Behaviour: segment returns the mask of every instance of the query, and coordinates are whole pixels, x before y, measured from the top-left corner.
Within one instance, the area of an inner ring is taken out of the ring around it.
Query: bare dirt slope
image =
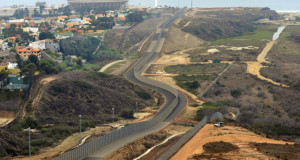
[[[163,49],[162,48],[162,53],[168,53],[168,54],[173,52],[185,50],[191,48],[197,47],[202,44],[204,43],[204,41],[188,33],[184,32],[179,28],[176,26],[174,25],[170,27],[165,43]]]
[[[15,116],[15,113],[10,111],[0,111],[0,127],[2,127],[14,120]]]
[[[186,160],[191,156],[196,154],[200,154],[204,152],[203,147],[206,144],[212,142],[224,141],[225,142],[231,143],[239,147],[239,150],[232,153],[223,154],[223,158],[236,159],[271,159],[269,158],[277,159],[271,156],[265,155],[256,150],[250,143],[263,143],[282,144],[291,143],[283,141],[279,141],[265,138],[250,131],[246,129],[240,127],[230,126],[226,126],[222,128],[216,128],[211,124],[207,124],[189,141],[170,159],[173,160]]]

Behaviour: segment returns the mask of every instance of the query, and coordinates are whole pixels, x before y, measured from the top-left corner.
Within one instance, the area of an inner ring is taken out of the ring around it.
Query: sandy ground
[[[189,92],[188,92],[180,87],[176,85],[176,84],[175,80],[171,77],[158,76],[154,77],[154,76],[149,78],[168,84],[178,90],[182,92],[186,95],[188,96],[198,103],[202,104],[204,102],[200,100],[199,100],[197,96]]]
[[[207,124],[189,141],[170,159],[173,160],[186,160],[190,156],[203,153],[203,145],[210,142],[217,142],[222,141],[226,142],[231,143],[239,147],[239,150],[233,153],[229,152],[229,153],[224,154],[224,158],[237,159],[276,159],[275,157],[271,157],[263,154],[257,151],[251,144],[252,142],[259,143],[285,144],[288,142],[283,141],[279,141],[265,138],[254,133],[246,129],[240,127],[230,126],[226,126],[222,128],[216,128],[211,124]],[[229,157],[226,157],[226,154],[228,154]],[[292,142],[288,144],[293,144]]]
[[[0,111],[0,127],[2,127],[8,124],[15,119],[15,113],[10,111]]]
[[[119,61],[115,61],[108,64],[103,67],[99,70],[99,72],[103,72],[109,68],[110,67],[118,63],[120,63],[126,60],[117,60]]]
[[[134,62],[132,61],[127,61],[119,67],[117,68],[112,72],[110,73],[113,75],[120,75],[126,71]]]
[[[66,139],[60,144],[54,148],[46,149],[42,150],[40,154],[32,156],[32,160],[49,159],[54,159],[50,157],[52,157],[56,156],[75,147],[79,144],[80,138],[80,134],[78,133],[76,133]],[[111,127],[107,126],[105,127],[97,127],[84,132],[82,132],[82,137],[85,137],[89,135],[99,134],[104,132],[108,132],[111,131]],[[28,160],[28,155],[27,157],[13,158],[15,160]]]
[[[265,77],[261,75],[260,71],[264,66],[263,67],[262,63],[269,63],[265,58],[269,52],[272,48],[275,42],[276,41],[272,41],[268,43],[267,44],[265,48],[264,48],[262,52],[258,55],[257,60],[256,62],[245,62],[247,65],[247,73],[249,73],[258,77],[259,79],[270,82],[271,83],[278,86],[288,87],[287,85],[276,82],[271,79]]]

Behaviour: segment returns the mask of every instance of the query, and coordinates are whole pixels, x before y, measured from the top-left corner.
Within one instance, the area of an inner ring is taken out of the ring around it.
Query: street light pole
[[[138,102],[136,102],[136,113],[138,110]]]
[[[79,119],[80,123],[80,144],[82,140],[81,129],[81,119],[82,115],[79,115],[80,121]]]
[[[113,124],[114,122],[114,112],[115,108],[112,108],[113,114]]]
[[[29,152],[30,160],[31,160],[31,151],[30,138],[30,130],[31,128],[30,127],[28,128],[27,129],[29,133],[29,144],[28,142],[29,146]]]

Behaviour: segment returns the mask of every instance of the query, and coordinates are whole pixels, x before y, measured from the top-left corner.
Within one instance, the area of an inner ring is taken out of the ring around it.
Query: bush
[[[242,93],[241,92],[240,90],[231,90],[231,96],[236,98],[240,97]]]
[[[19,121],[19,123],[22,127],[23,128],[25,129],[29,127],[32,129],[38,128],[39,124],[37,120],[30,116],[26,116],[25,118]]]
[[[133,119],[134,117],[134,111],[131,109],[123,109],[120,114],[121,117],[128,119]]]
[[[48,130],[46,135],[49,137],[66,137],[72,134],[71,130],[69,128],[62,126],[59,126],[52,128]]]
[[[91,89],[94,87],[92,85],[87,82],[83,81],[73,81],[74,84],[79,87],[83,89]]]
[[[136,92],[139,97],[145,100],[150,100],[152,98],[150,94],[142,91],[138,91]]]

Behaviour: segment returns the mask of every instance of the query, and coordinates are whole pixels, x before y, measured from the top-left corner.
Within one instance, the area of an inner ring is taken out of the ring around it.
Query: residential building
[[[46,49],[47,49],[52,52],[56,52],[60,51],[60,47],[58,43],[54,42],[53,40],[47,39],[45,41],[45,45]]]
[[[41,40],[39,41],[33,42],[28,45],[33,48],[37,48],[41,50],[45,50],[46,48],[45,44],[45,40]]]
[[[20,90],[24,89],[28,87],[28,85],[24,84],[24,82],[23,77],[20,77],[16,75],[9,75],[7,79],[7,84],[4,89],[13,90]]]
[[[43,50],[47,49],[52,52],[56,52],[60,51],[60,47],[59,44],[50,39],[45,39],[47,40],[42,40],[30,43],[29,46],[35,48],[39,48],[37,49]]]
[[[9,68],[8,67],[7,63],[2,62],[1,64],[0,62],[0,73],[1,71],[5,71]]]
[[[38,33],[39,29],[40,28],[34,27],[24,27],[26,28],[22,28],[24,32],[31,32],[35,34]]]
[[[17,51],[17,55],[18,54],[22,57],[20,58],[27,59],[28,59],[29,55],[34,54],[32,55],[36,55],[40,60],[41,56],[41,50],[37,48],[30,47],[22,48],[21,46],[17,46],[19,47],[16,47]]]

